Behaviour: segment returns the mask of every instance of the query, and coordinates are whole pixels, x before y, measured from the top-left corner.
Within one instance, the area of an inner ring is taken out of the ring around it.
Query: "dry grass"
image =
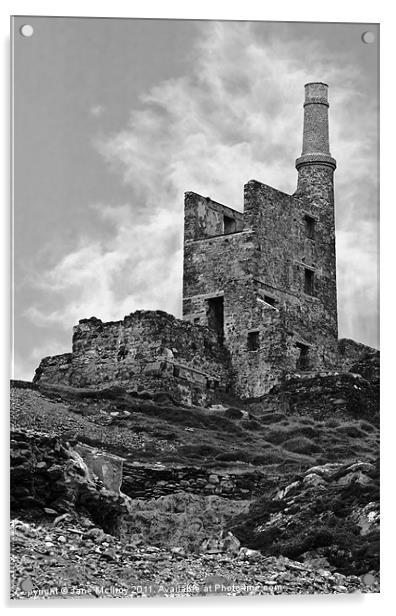
[[[196,408],[187,409],[169,405],[163,406],[147,401],[140,401],[124,394],[121,390],[108,392],[103,398],[93,392],[60,391],[42,393],[29,389],[13,388],[11,413],[13,422],[19,427],[29,427],[63,434],[69,439],[100,445],[130,459],[171,463],[192,464],[214,466],[229,462],[265,467],[276,473],[278,466],[307,466],[328,461],[352,461],[356,458],[371,460],[376,456],[378,448],[378,429],[366,420],[347,421],[339,418],[318,421],[308,416],[290,416],[274,411],[246,419],[239,412],[223,413]]]

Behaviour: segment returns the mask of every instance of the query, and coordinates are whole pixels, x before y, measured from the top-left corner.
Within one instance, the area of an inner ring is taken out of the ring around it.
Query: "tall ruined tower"
[[[206,326],[217,332],[217,338],[229,351],[235,375],[234,386],[237,394],[248,397],[263,394],[285,373],[330,367],[336,354],[337,330],[336,273],[333,176],[336,164],[329,151],[327,84],[310,83],[305,86],[303,146],[301,157],[297,159],[298,180],[297,191],[289,195],[255,180],[249,181],[244,188],[244,214],[190,191],[185,194],[184,263],[183,292],[183,319]]]

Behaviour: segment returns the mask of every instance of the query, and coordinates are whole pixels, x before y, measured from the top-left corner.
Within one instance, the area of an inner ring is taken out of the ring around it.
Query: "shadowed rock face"
[[[88,515],[107,532],[118,534],[124,516],[128,511],[128,498],[119,492],[119,483],[113,479],[106,486],[97,473],[98,454],[93,464],[93,457],[91,452],[84,458],[66,442],[54,435],[25,430],[11,431],[11,510],[13,514],[39,519],[45,514],[45,509],[49,509],[55,513],[84,513]],[[116,476],[118,462],[114,463],[115,457],[103,452],[102,461],[107,467],[113,463]]]
[[[326,559],[327,564],[345,574],[362,574],[372,569],[378,570],[379,556],[379,471],[378,464],[358,462],[351,465],[337,463],[314,467],[299,476],[290,484],[284,483],[253,503],[248,513],[231,521],[228,527],[238,538],[242,544],[266,554],[278,555],[309,562],[313,559]]]

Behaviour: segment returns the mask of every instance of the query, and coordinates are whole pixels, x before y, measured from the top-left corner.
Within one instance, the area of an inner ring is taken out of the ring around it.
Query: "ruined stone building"
[[[249,180],[244,188],[244,213],[189,191],[185,195],[183,298],[183,321],[159,311],[138,311],[117,322],[105,323],[95,318],[81,320],[74,329],[72,353],[43,359],[35,374],[35,381],[61,383],[78,387],[95,387],[106,384],[119,384],[130,390],[165,390],[186,404],[204,404],[216,400],[219,392],[229,391],[242,397],[258,396],[268,391],[282,376],[300,371],[330,370],[348,361],[348,353],[354,360],[364,347],[350,341],[337,346],[337,301],[333,178],[336,164],[329,151],[328,104],[328,86],[317,81],[305,85],[304,120],[302,155],[295,161],[298,174],[297,189],[291,196],[256,180]]]
[[[232,362],[236,369],[236,388],[242,395],[258,395],[267,390],[279,377],[282,372],[298,369],[330,368],[333,364],[337,346],[337,304],[333,176],[336,164],[329,151],[328,108],[327,84],[310,82],[305,88],[303,144],[302,155],[296,161],[298,179],[296,191],[292,196],[253,179],[244,186],[244,214],[193,193],[186,193],[185,210],[183,318],[215,329],[230,352]]]

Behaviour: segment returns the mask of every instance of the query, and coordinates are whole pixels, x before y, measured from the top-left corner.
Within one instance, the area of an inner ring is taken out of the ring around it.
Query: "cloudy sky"
[[[118,319],[137,309],[162,309],[181,316],[183,192],[192,190],[242,211],[244,183],[253,178],[292,194],[297,176],[293,161],[301,154],[304,84],[315,79],[329,83],[331,151],[336,160],[336,203],[339,334],[378,347],[378,322],[377,253],[378,249],[377,120],[378,43],[364,44],[360,35],[368,30],[378,35],[375,25],[96,19],[54,18],[15,18],[14,66],[15,76],[14,286],[15,378],[31,379],[42,356],[71,351],[71,330],[80,318],[96,316],[104,320]],[[35,31],[31,38],[20,37],[19,26],[31,23]]]

